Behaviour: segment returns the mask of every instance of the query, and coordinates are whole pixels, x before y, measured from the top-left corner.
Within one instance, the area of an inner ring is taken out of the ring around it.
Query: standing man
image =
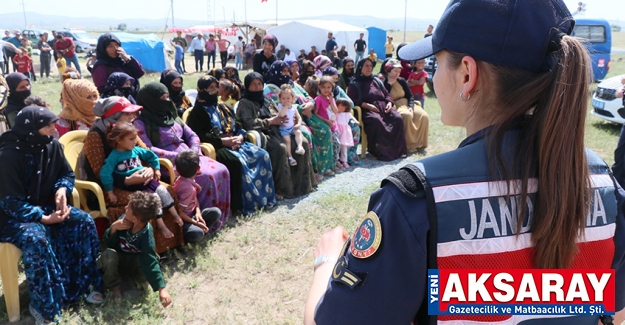
[[[226,66],[228,59],[228,47],[230,46],[231,42],[227,40],[222,38],[220,33],[217,33],[217,38],[216,42],[219,48],[219,50],[221,61],[222,69]]]
[[[186,69],[184,59],[184,53],[187,49],[188,45],[187,41],[185,37],[182,37],[182,35],[181,31],[177,31],[177,37],[173,38],[172,43],[174,44],[178,44],[178,42],[183,49],[181,63],[183,72],[187,73],[186,72]]]
[[[80,65],[78,61],[78,57],[75,51],[75,47],[74,43],[72,39],[68,37],[64,37],[60,34],[57,34],[56,39],[55,47],[56,51],[62,53],[65,59],[67,66],[71,66],[72,63],[80,75],[82,75]]]
[[[238,41],[234,44],[235,62],[235,68],[240,70],[241,68],[242,70],[243,52],[243,41],[242,43],[243,38],[242,36],[238,36]]]
[[[46,78],[50,78],[50,69],[52,50],[48,42],[48,34],[49,33],[45,32],[39,35],[40,39],[37,45],[38,50],[39,48],[40,54],[40,76],[42,79],[45,71]]]
[[[326,53],[329,54],[333,51],[335,51],[335,53],[338,48],[338,46],[336,42],[333,37],[333,33],[329,32],[328,35],[328,39],[325,46]]]
[[[10,34],[10,30],[5,30],[4,32],[5,36],[1,39],[4,41],[5,41],[11,37]]]
[[[428,33],[424,34],[424,38],[431,37],[433,34],[433,25],[429,25],[427,29],[427,32]]]
[[[7,58],[5,58],[5,49],[8,53],[9,50],[14,53],[17,52],[17,49],[12,43],[4,41],[5,40],[0,40],[0,71],[2,75],[8,74],[9,72],[9,68],[8,61],[12,61],[13,57]]]
[[[202,33],[198,33],[196,38],[193,39],[187,51],[188,52],[189,52],[193,51],[195,60],[195,66],[196,72],[200,72],[203,71],[203,66],[204,44],[203,35]]]
[[[392,36],[388,36],[387,39],[387,43],[384,45],[385,49],[386,58],[392,58],[392,55],[395,50],[395,48],[392,42],[393,42],[393,38]]]
[[[48,41],[48,43],[52,49],[52,57],[54,61],[57,59],[57,53],[55,49],[55,47],[57,34],[58,33],[54,30],[51,31],[53,37],[52,38],[52,39]]]
[[[254,54],[257,48],[255,39],[253,37],[250,42],[250,43],[245,50],[245,68],[248,69],[249,67],[249,60]]]
[[[356,53],[355,61],[356,65],[362,58],[364,58],[365,51],[367,47],[366,41],[362,38],[364,38],[364,33],[360,33],[360,37],[359,39],[355,41],[354,46]]]
[[[211,58],[212,56],[212,60],[213,68],[217,67],[216,66],[215,59],[216,61],[216,45],[215,38],[213,34],[209,34],[209,38],[206,42],[205,44],[205,48],[207,52],[207,71],[210,71],[210,64]]]

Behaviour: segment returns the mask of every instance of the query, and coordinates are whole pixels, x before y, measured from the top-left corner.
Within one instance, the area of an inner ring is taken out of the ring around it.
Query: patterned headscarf
[[[319,77],[323,76],[323,71],[328,67],[332,65],[332,62],[327,56],[322,55],[316,56],[313,61],[313,62],[315,69],[315,74]]]
[[[231,81],[235,84],[241,89],[243,84],[242,83],[239,77],[239,71],[235,67],[229,66],[224,68],[225,78]]]
[[[93,94],[97,100],[99,96],[96,86],[90,81],[82,79],[67,79],[63,84],[62,93],[63,109],[58,115],[59,117],[69,121],[77,121],[85,124],[91,126],[96,118],[93,110],[96,100],[91,100],[86,98]]]
[[[327,67],[323,72],[323,76],[331,76],[338,75],[339,73],[337,69],[331,66],[329,67]]]
[[[294,85],[289,74],[285,76],[281,74],[284,69],[289,69],[289,67],[284,61],[278,60],[273,62],[270,68],[269,73],[269,79],[266,84],[272,84],[280,88],[283,84],[287,84]]]
[[[212,76],[216,78],[218,81],[221,80],[222,76],[224,76],[225,71],[219,68],[212,68],[207,74]]]
[[[299,84],[303,86],[306,82],[309,77],[314,75],[315,73],[314,72],[315,66],[313,62],[308,60],[304,60],[302,66],[299,79]]]
[[[132,90],[134,90],[133,85],[135,84],[136,80],[127,74],[123,72],[113,72],[108,78],[103,90],[102,94],[100,94],[100,98],[106,98],[111,96],[115,96],[126,97],[130,102],[135,103],[135,99],[136,93]],[[130,80],[132,85],[128,87],[123,87],[125,83]]]

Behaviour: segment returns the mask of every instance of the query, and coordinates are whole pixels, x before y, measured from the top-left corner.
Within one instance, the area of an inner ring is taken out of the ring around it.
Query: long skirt
[[[96,260],[100,251],[100,246],[94,221],[91,216],[81,210],[72,207],[68,219],[58,224],[50,225],[45,225],[41,223],[25,223],[10,219],[6,222],[0,235],[0,242],[8,242],[13,244],[23,251],[22,257],[31,304],[46,319],[52,319],[71,303],[86,295],[91,291],[100,289],[102,282],[101,275],[96,264]],[[53,206],[43,206],[43,212],[47,215],[52,212]]]
[[[397,108],[397,112],[401,115],[403,122],[407,148],[409,153],[413,152],[421,148],[426,148],[428,145],[428,140],[429,118],[427,113],[419,106],[415,105],[412,112],[407,106],[401,106]]]
[[[407,154],[407,149],[404,134],[403,120],[398,112],[392,109],[388,113],[384,113],[382,108],[379,113],[366,110],[363,113],[364,117],[363,120],[368,141],[368,149],[371,154],[381,161],[391,161]]]
[[[232,211],[241,211],[244,215],[248,215],[259,209],[276,204],[272,167],[270,157],[268,152],[248,142],[244,142],[238,150],[232,150],[227,148],[223,148],[217,151],[217,160],[228,168],[230,175],[231,205]]]
[[[334,170],[335,163],[334,158],[332,136],[330,126],[329,126],[315,115],[313,115],[309,120],[309,125],[312,135],[313,151],[312,149],[313,163],[313,168],[318,173],[322,173],[328,169]]]
[[[198,199],[201,209],[216,207],[220,209],[222,213],[220,218],[209,230],[209,232],[215,232],[221,229],[225,225],[230,214],[231,205],[230,176],[228,169],[222,164],[206,156],[200,156],[200,172],[196,175],[195,180],[201,187],[201,191],[198,194]]]
[[[360,143],[360,139],[361,133],[360,126],[355,124],[351,119],[348,123],[351,129],[354,145],[354,146],[348,148],[348,164],[351,165],[359,165],[362,163],[359,159],[357,152],[357,148],[359,143]]]

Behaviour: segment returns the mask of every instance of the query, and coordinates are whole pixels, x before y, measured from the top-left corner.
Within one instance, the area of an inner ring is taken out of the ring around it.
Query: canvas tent
[[[119,38],[126,53],[136,58],[143,66],[145,70],[160,72],[171,67],[170,63],[165,52],[164,43],[154,34],[140,35],[121,32],[112,33]]]
[[[368,50],[373,49],[380,59],[384,59],[385,55],[385,49],[384,45],[387,41],[386,37],[387,35],[386,31],[382,29],[375,27],[367,27],[368,35],[367,43],[368,47]]]
[[[275,35],[279,41],[279,45],[283,45],[297,55],[300,49],[304,49],[308,53],[314,44],[320,54],[325,47],[328,32],[332,32],[340,49],[342,45],[346,45],[346,49],[352,57],[354,54],[354,43],[359,37],[360,33],[365,33],[364,39],[367,39],[368,31],[362,28],[337,21],[311,20],[303,20],[299,21],[293,21],[278,25],[267,30],[267,33]]]

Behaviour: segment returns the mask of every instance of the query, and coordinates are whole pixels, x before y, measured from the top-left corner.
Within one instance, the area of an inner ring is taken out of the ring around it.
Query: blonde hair
[[[289,93],[294,99],[295,97],[295,93],[293,90],[292,86],[289,84],[283,84],[280,88],[280,90],[278,94],[278,97],[281,98],[282,94]]]

